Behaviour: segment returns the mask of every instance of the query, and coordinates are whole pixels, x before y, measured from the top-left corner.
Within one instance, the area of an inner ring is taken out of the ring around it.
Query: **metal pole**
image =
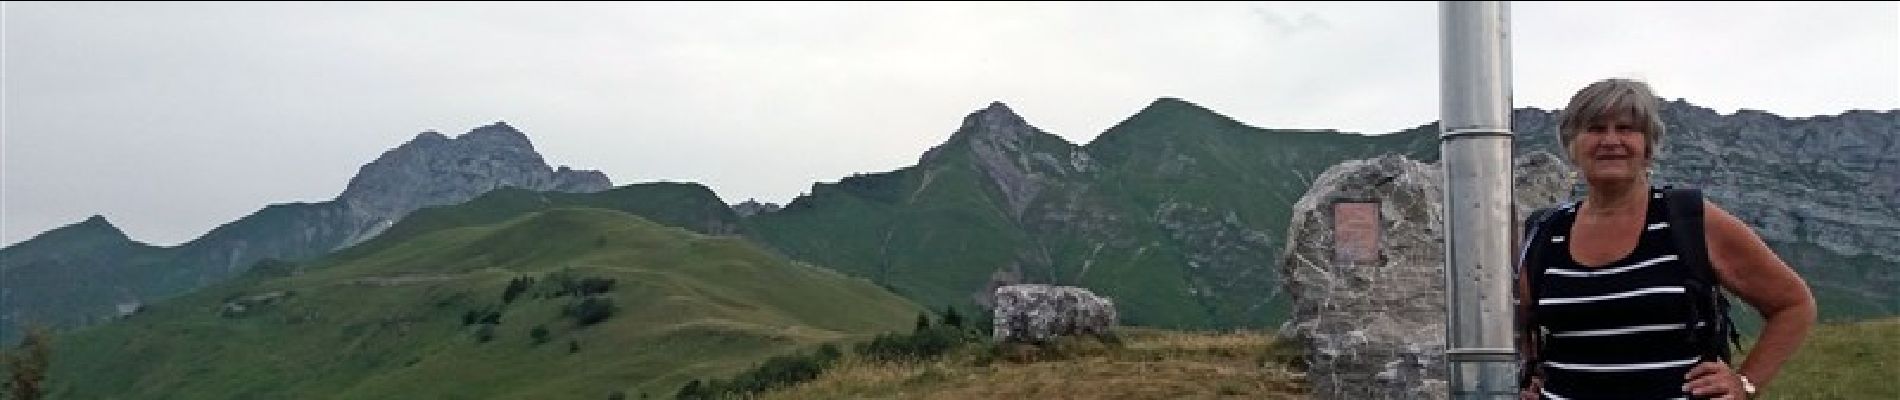
[[[1508,4],[1495,1],[1447,1],[1440,4],[1441,54],[1441,156],[1446,188],[1444,201],[1446,229],[1447,353],[1451,399],[1514,398],[1516,394],[1512,296],[1513,278],[1511,250],[1514,246],[1513,225],[1510,113],[1511,109]]]

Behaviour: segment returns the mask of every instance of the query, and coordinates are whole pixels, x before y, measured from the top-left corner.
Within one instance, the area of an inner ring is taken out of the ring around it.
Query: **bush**
[[[462,321],[462,326],[474,325],[481,317],[483,314],[475,310],[468,310],[463,314]]]
[[[554,282],[554,297],[570,296],[583,297],[611,292],[617,280],[610,278],[578,278],[570,272],[562,271],[555,274],[551,278]]]
[[[693,400],[712,399],[711,393],[704,392],[702,387],[702,383],[696,379],[684,385],[676,394],[676,398],[682,400]]]
[[[525,292],[532,286],[533,279],[525,276],[512,279],[504,290],[502,297],[503,304],[505,305],[510,303],[521,294]]]
[[[819,347],[814,354],[819,360],[826,364],[832,364],[843,356],[839,348],[835,345],[827,342]]]
[[[962,315],[958,313],[957,309],[953,306],[946,306],[943,318],[943,325],[944,325],[959,329],[963,328],[963,319]]]
[[[501,315],[499,310],[490,310],[481,316],[478,322],[483,324],[496,325],[500,324],[500,317]]]
[[[530,335],[533,344],[537,345],[546,343],[548,341],[549,331],[543,326],[538,325],[531,329]]]
[[[825,371],[834,365],[841,355],[837,347],[826,343],[813,352],[776,356],[768,359],[754,368],[734,377],[730,380],[711,380],[693,389],[693,394],[701,397],[685,397],[688,388],[682,388],[682,399],[691,398],[726,398],[730,397],[747,398],[763,392],[789,387],[815,379]],[[699,381],[694,381],[690,386]]]
[[[570,305],[564,311],[564,315],[574,318],[579,326],[589,326],[605,320],[611,317],[617,309],[613,304],[611,298],[600,296],[590,296]]]
[[[912,360],[921,360],[933,358],[946,353],[961,344],[969,342],[975,339],[958,329],[945,326],[927,326],[922,330],[907,334],[888,333],[877,336],[872,341],[861,344],[856,348],[856,353],[868,359],[883,361]]]
[[[486,343],[492,341],[495,336],[495,325],[491,324],[480,324],[475,330],[474,335],[478,343]]]
[[[580,348],[577,341],[570,340],[570,344],[568,349],[570,354],[577,354],[580,350]]]

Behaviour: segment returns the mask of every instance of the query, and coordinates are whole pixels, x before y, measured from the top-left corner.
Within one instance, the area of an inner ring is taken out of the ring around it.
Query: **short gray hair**
[[[1578,91],[1561,113],[1559,128],[1559,138],[1566,156],[1568,156],[1570,144],[1591,123],[1602,118],[1626,113],[1636,122],[1642,125],[1649,158],[1653,160],[1665,130],[1660,118],[1660,104],[1646,83],[1630,79],[1614,78],[1595,82]]]

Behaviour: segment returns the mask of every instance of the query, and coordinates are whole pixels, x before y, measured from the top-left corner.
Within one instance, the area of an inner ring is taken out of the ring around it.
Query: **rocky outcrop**
[[[920,164],[944,156],[944,151],[967,150],[980,171],[989,179],[990,183],[1002,196],[1003,203],[1013,218],[1021,219],[1032,201],[1042,192],[1071,174],[1091,172],[1095,166],[1089,155],[1063,140],[1034,127],[1003,103],[993,102],[987,107],[967,115],[952,140],[926,152]],[[1062,147],[1046,149],[1041,146]]]
[[[774,212],[782,208],[779,204],[758,202],[749,198],[748,200],[731,206],[734,213],[741,218],[750,217],[756,215]]]
[[[994,321],[993,337],[1000,342],[1043,343],[1060,336],[1105,335],[1115,326],[1117,316],[1113,301],[1082,288],[1033,284],[1001,286],[995,290],[993,317]]]
[[[1394,155],[1372,159],[1348,161],[1323,172],[1294,207],[1294,216],[1288,228],[1289,245],[1280,259],[1284,286],[1293,303],[1292,317],[1282,326],[1281,335],[1305,349],[1315,397],[1325,399],[1397,399],[1444,398],[1445,292],[1441,169]],[[1518,160],[1515,170],[1519,186],[1515,195],[1520,211],[1549,205],[1565,192],[1568,173],[1564,165],[1548,154],[1535,154]],[[1334,202],[1376,200],[1377,254],[1341,258],[1335,245]]]
[[[347,243],[353,243],[368,239],[407,213],[422,207],[460,203],[497,188],[514,187],[538,191],[591,192],[609,189],[613,184],[599,171],[577,171],[564,166],[553,170],[534,149],[525,134],[505,123],[498,123],[477,128],[460,137],[451,139],[434,132],[426,132],[406,143],[385,153],[359,170],[336,201],[345,204],[352,214],[351,224],[361,228]]]

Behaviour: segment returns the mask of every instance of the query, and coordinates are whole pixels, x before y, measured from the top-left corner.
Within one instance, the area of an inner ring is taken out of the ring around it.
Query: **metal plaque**
[[[1334,257],[1335,263],[1360,263],[1369,264],[1378,262],[1381,243],[1381,235],[1379,203],[1373,202],[1356,201],[1333,203]]]

